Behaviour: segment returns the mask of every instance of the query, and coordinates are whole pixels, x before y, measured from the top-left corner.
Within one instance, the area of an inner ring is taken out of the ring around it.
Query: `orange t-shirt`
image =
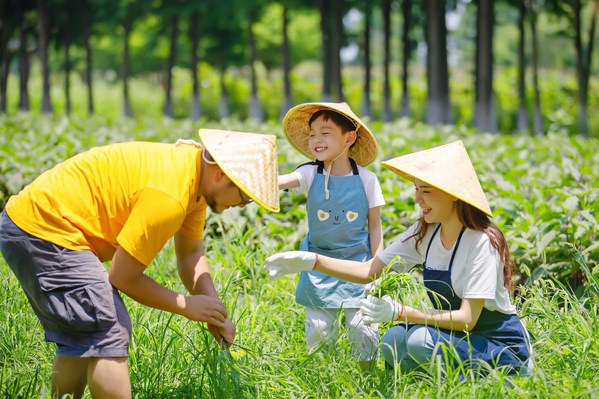
[[[190,239],[202,240],[207,206],[203,198],[198,197],[201,163],[201,149],[193,146],[142,142],[129,142],[94,148],[65,161],[42,174],[18,194],[10,198],[6,206],[6,212],[17,226],[32,235],[72,250],[91,250],[103,261],[111,259],[117,247],[121,247],[138,260],[147,266],[170,238],[178,231]]]

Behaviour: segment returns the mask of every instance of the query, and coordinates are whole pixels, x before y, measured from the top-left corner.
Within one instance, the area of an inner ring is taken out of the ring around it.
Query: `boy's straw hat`
[[[279,212],[279,204],[278,173],[276,136],[271,135],[211,129],[200,129],[198,133],[205,148],[210,154],[219,167],[236,186],[254,201],[269,211]]]
[[[292,145],[309,158],[313,158],[308,146],[310,128],[308,123],[312,115],[319,110],[326,109],[336,112],[346,117],[355,124],[358,137],[355,145],[349,151],[349,156],[354,159],[356,163],[362,166],[366,166],[375,160],[378,149],[375,137],[365,124],[354,114],[347,103],[312,102],[314,103],[306,103],[295,106],[288,111],[283,120],[283,129],[286,136]]]
[[[401,156],[382,162],[384,166],[412,181],[418,179],[447,193],[473,206],[488,215],[493,216],[486,197],[483,191],[471,161],[461,140],[447,144]]]

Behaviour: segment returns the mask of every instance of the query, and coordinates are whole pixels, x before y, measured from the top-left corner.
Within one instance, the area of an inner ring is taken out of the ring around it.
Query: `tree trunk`
[[[439,124],[446,124],[451,122],[451,114],[449,98],[449,81],[446,41],[445,0],[425,0],[426,18],[427,65],[427,81],[428,87],[427,110],[427,123],[432,125]]]
[[[50,96],[50,74],[48,56],[49,34],[49,17],[47,11],[45,0],[37,0],[37,17],[39,41],[39,52],[42,71],[43,84],[42,85],[43,89],[42,100],[42,112],[47,113],[52,113],[52,106]]]
[[[258,89],[256,72],[255,68],[256,58],[256,46],[253,28],[254,19],[251,15],[248,28],[250,52],[250,71],[251,85],[250,108],[250,117],[258,121],[263,122],[263,114],[260,102],[258,95]]]
[[[518,96],[519,102],[518,111],[517,130],[520,132],[524,132],[529,130],[528,110],[526,102],[526,87],[525,78],[526,74],[525,55],[525,27],[526,11],[525,0],[519,0],[519,15],[518,26],[520,34],[518,48]]]
[[[341,50],[343,39],[343,0],[333,0],[332,5],[333,11],[331,16],[333,39],[331,43],[332,47],[331,51],[332,61],[332,86],[336,94],[336,100],[340,102],[344,101],[342,77]]]
[[[67,115],[70,115],[72,110],[71,97],[70,87],[71,61],[70,57],[71,37],[70,29],[67,28],[65,40],[65,64],[64,68],[65,74],[64,86],[65,94],[65,111]]]
[[[198,10],[192,12],[190,23],[189,35],[192,47],[191,60],[192,91],[192,104],[191,115],[193,120],[197,121],[201,118],[202,112],[200,97],[200,91],[198,71],[198,67],[199,59],[198,55],[199,39],[199,34],[200,14]]]
[[[10,54],[8,50],[8,42],[10,35],[9,18],[8,18],[10,10],[8,1],[2,1],[2,12],[0,16],[0,24],[1,28],[0,39],[0,112],[5,113],[7,112],[7,88],[9,72],[10,58]]]
[[[322,52],[323,84],[322,101],[330,101],[331,96],[332,76],[332,65],[331,42],[331,30],[330,17],[331,13],[330,0],[319,0],[320,18],[322,45],[321,44]]]
[[[88,114],[92,116],[95,112],[93,94],[93,69],[92,54],[92,50],[90,42],[91,32],[91,27],[87,27],[84,36],[84,42],[86,62],[86,68],[85,75],[87,90],[87,104]]]
[[[390,79],[389,75],[390,57],[390,37],[391,35],[390,30],[391,8],[391,0],[383,0],[382,6],[383,20],[383,87],[383,103],[382,122],[388,122],[392,119],[390,105]]]
[[[26,111],[30,111],[30,101],[28,87],[28,81],[30,73],[30,61],[27,46],[27,39],[24,15],[20,11],[19,16],[19,63],[18,61],[19,69],[19,110]]]
[[[542,115],[540,99],[540,93],[538,79],[538,49],[537,28],[536,24],[537,14],[532,8],[531,1],[529,0],[530,10],[530,18],[532,41],[532,53],[533,75],[534,103],[533,131],[535,136],[543,136],[544,134],[542,119]]]
[[[288,32],[288,26],[289,22],[288,13],[288,8],[286,4],[283,4],[282,22],[282,37],[283,35],[281,53],[283,70],[284,100],[280,116],[281,120],[293,105],[290,75],[291,69],[290,54]]]
[[[493,85],[493,41],[494,19],[494,9],[493,0],[477,0],[476,59],[476,73],[475,77],[476,97],[475,112],[474,116],[475,128],[480,132],[497,133],[497,117],[495,99]]]
[[[171,19],[171,31],[169,51],[167,66],[165,88],[165,102],[163,110],[163,115],[172,118],[173,116],[172,82],[172,72],[175,65],[177,41],[179,30],[179,15],[174,15]]]
[[[574,20],[576,59],[576,65],[578,85],[578,106],[577,117],[578,133],[589,138],[588,117],[588,96],[590,75],[592,60],[592,56],[597,15],[599,8],[599,0],[595,0],[589,30],[588,46],[585,50],[582,40],[581,3],[580,0],[573,0]]]
[[[228,101],[228,94],[225,80],[226,70],[225,62],[222,60],[220,68],[220,87],[221,91],[220,96],[220,113],[221,119],[226,118],[230,116]]]
[[[130,104],[129,95],[128,81],[129,75],[129,40],[132,28],[132,21],[127,17],[123,23],[124,34],[123,43],[123,52],[121,70],[121,76],[123,87],[123,115],[127,117],[131,117],[132,115]]]
[[[362,47],[364,52],[363,64],[364,74],[364,83],[361,110],[362,117],[370,117],[372,113],[371,96],[371,61],[370,38],[371,30],[372,8],[369,0],[365,0],[364,16],[363,43]]]
[[[412,15],[411,11],[412,5],[411,0],[403,0],[402,3],[403,27],[402,38],[402,50],[403,55],[402,60],[402,74],[401,78],[402,82],[401,117],[410,117],[410,99],[408,86],[409,78],[409,61],[411,58],[411,54],[410,35]]]

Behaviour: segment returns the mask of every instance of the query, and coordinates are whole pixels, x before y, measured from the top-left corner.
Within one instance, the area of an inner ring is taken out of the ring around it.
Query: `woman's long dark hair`
[[[508,243],[501,231],[489,218],[485,213],[469,204],[459,200],[456,203],[459,221],[467,228],[484,232],[489,238],[493,247],[499,252],[501,260],[504,264],[503,276],[504,278],[504,286],[512,293],[514,289],[513,275],[514,271],[514,262],[510,255]],[[421,216],[418,227],[414,234],[408,238],[416,237],[416,248],[418,249],[423,240],[428,228],[428,224]]]

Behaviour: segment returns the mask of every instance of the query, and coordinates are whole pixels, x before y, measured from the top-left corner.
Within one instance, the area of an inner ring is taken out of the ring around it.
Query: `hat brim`
[[[310,119],[315,112],[322,110],[328,110],[336,112],[344,116],[353,122],[356,127],[356,132],[358,136],[356,143],[349,151],[349,156],[362,166],[366,166],[374,161],[378,154],[378,147],[375,136],[363,122],[354,114],[346,103],[313,102],[309,103],[300,104],[290,109],[285,116],[282,123],[285,135],[290,143],[299,151],[311,159],[315,158],[309,149],[309,136],[310,128],[308,124]]]
[[[278,168],[277,157],[276,136],[271,135],[212,129],[199,129],[198,133],[205,148],[228,178],[245,194],[259,205],[269,211],[279,212]]]
[[[397,174],[413,182],[417,179],[450,195],[478,209],[492,218],[492,212],[471,162],[461,141],[457,141],[448,144],[394,158],[380,164]]]

